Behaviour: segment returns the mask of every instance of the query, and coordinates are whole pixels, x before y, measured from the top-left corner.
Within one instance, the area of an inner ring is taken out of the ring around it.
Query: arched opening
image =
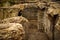
[[[21,9],[18,13],[18,16],[21,16],[22,15],[22,11]]]

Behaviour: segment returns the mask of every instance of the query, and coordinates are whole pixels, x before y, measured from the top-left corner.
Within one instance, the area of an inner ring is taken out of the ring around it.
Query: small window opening
[[[22,15],[22,11],[21,9],[18,13],[18,16],[21,16]]]
[[[45,11],[45,8],[42,8],[41,11]]]

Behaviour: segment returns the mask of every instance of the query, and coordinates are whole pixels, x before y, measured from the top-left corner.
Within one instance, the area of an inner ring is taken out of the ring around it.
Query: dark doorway
[[[18,13],[18,16],[21,16],[22,15],[22,11],[21,9]]]

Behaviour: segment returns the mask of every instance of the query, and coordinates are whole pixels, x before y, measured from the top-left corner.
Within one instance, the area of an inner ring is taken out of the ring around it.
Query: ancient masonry
[[[26,0],[1,0],[0,3],[0,40],[60,40],[60,1],[58,0],[28,0],[30,1]],[[16,35],[11,35],[14,34]]]

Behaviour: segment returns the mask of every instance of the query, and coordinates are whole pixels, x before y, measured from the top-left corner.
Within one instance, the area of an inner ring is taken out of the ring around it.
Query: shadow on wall
[[[18,13],[18,16],[21,16],[22,15],[22,11],[21,9]]]

